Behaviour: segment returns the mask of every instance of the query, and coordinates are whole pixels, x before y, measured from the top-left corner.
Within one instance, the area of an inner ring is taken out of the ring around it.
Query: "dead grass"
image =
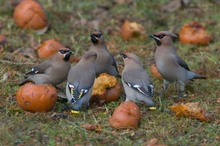
[[[168,13],[161,13],[160,6],[167,2],[167,0],[153,1],[136,1],[130,4],[125,3],[120,5],[109,1],[99,0],[95,2],[84,0],[85,1],[75,0],[56,1],[51,0],[41,1],[47,12],[51,25],[49,31],[43,35],[37,35],[30,31],[18,29],[12,18],[13,9],[9,6],[9,2],[5,0],[0,0],[2,4],[0,7],[0,33],[7,35],[8,43],[3,48],[0,54],[0,59],[11,61],[9,62],[0,62],[0,79],[6,74],[8,78],[0,83],[0,145],[73,145],[77,144],[86,145],[142,145],[147,141],[155,137],[160,139],[160,143],[171,145],[192,145],[215,146],[220,145],[220,128],[219,124],[220,116],[220,106],[217,100],[220,94],[220,47],[220,24],[220,14],[218,9],[219,5],[208,2],[200,5],[194,1],[197,6],[203,8],[200,13],[192,11],[187,8],[183,8],[174,12]],[[16,103],[15,94],[18,88],[17,84],[21,81],[23,73],[30,69],[32,65],[23,63],[31,63],[36,64],[42,60],[35,58],[23,58],[12,52],[20,48],[32,48],[36,45],[48,39],[55,38],[65,45],[76,51],[76,56],[79,57],[88,49],[90,42],[89,37],[90,33],[94,28],[94,21],[99,21],[99,27],[104,33],[111,52],[115,55],[120,71],[123,69],[123,61],[118,56],[118,52],[126,50],[138,54],[143,62],[145,67],[148,72],[153,61],[153,53],[155,46],[154,42],[150,39],[142,40],[135,39],[127,42],[123,41],[120,35],[120,26],[125,19],[138,22],[144,26],[148,35],[161,30],[168,30],[178,33],[182,25],[193,20],[196,20],[206,27],[208,32],[213,36],[213,41],[207,46],[183,45],[178,41],[174,43],[178,48],[178,53],[189,65],[191,69],[208,76],[208,80],[200,80],[192,83],[195,92],[189,93],[185,102],[196,101],[201,102],[201,106],[212,116],[212,120],[208,123],[184,117],[178,118],[167,108],[176,102],[173,97],[176,93],[173,85],[161,99],[157,98],[162,88],[162,82],[152,77],[155,88],[155,93],[154,100],[159,109],[155,111],[148,111],[144,105],[140,105],[142,117],[139,128],[127,130],[117,130],[113,129],[108,126],[108,120],[115,108],[125,99],[121,98],[119,101],[99,106],[92,106],[89,110],[78,115],[69,114],[65,108],[66,103],[60,100],[57,103],[53,111],[46,113],[31,113],[20,110]],[[79,127],[85,123],[100,124],[103,132],[87,131]],[[211,9],[204,9],[205,6]]]

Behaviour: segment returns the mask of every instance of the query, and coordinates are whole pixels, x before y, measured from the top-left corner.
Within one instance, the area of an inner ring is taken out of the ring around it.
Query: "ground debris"
[[[145,143],[144,142],[144,146],[167,146],[164,144],[156,144],[160,141],[159,140],[158,138],[152,138],[152,139],[148,141]]]
[[[102,132],[102,129],[100,124],[98,124],[94,125],[89,123],[84,123],[86,124],[82,124],[80,127],[87,130],[91,131],[95,131],[99,133],[100,132]]]
[[[175,112],[176,114],[176,116],[184,116],[199,119],[197,120],[208,122],[209,120],[209,115],[208,117],[209,113],[208,115],[203,108],[199,107],[200,102],[188,102],[190,103],[185,103],[175,104],[171,106],[169,106],[169,109]]]

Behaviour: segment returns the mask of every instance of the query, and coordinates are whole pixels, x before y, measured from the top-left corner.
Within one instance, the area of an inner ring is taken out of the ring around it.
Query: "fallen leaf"
[[[86,123],[80,126],[80,127],[87,130],[92,131],[101,132],[102,130],[101,125],[99,124],[95,125],[88,123]]]
[[[30,48],[19,48],[12,53],[16,54],[17,54],[17,53],[24,57],[27,57],[33,59],[33,60],[37,58],[35,53],[34,49]]]
[[[68,114],[64,113],[58,113],[54,112],[51,116],[51,118],[60,118],[64,119],[68,118]]]
[[[4,35],[0,35],[0,45],[5,45],[7,42],[7,37]]]
[[[146,146],[167,146],[164,144],[156,144],[160,141],[159,140],[158,138],[152,138],[152,139],[148,141],[143,145]]]
[[[120,4],[124,4],[125,3],[130,4],[134,1],[130,0],[114,0],[115,3]]]
[[[218,98],[217,100],[217,104],[218,102],[220,105],[220,98]]]
[[[78,144],[73,145],[76,146],[82,146],[84,145]]]
[[[205,121],[208,122],[208,118],[204,115],[206,115],[205,110],[199,107],[200,102],[188,102],[190,103],[182,104],[184,103],[178,104],[174,104],[176,105],[169,106],[169,109],[175,112],[176,114],[176,116],[184,116],[194,118],[196,118],[201,121]]]
[[[161,7],[161,10],[165,12],[172,12],[176,11],[181,8],[182,5],[181,0],[171,0],[173,1],[168,1],[170,2],[166,4]]]

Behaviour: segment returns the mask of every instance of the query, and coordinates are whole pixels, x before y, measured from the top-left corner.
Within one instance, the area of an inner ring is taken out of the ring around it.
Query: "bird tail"
[[[207,77],[205,76],[200,75],[190,71],[189,70],[187,75],[189,80],[196,79],[207,79]]]
[[[33,82],[28,79],[25,79],[25,80],[17,85],[21,86],[29,82]]]
[[[207,79],[207,77],[205,76],[198,75],[200,76],[196,76],[192,79]]]

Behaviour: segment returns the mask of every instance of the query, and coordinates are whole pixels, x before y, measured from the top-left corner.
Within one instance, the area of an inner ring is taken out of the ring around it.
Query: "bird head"
[[[120,54],[124,60],[125,64],[129,62],[132,63],[130,62],[135,62],[135,63],[140,65],[143,66],[140,60],[140,59],[136,54],[127,52],[121,52]]]
[[[71,49],[66,48],[62,48],[58,50],[59,55],[61,55],[63,60],[65,61],[69,61],[71,54],[75,53],[70,50]]]
[[[123,59],[128,58],[136,62],[136,63],[141,65],[142,63],[141,63],[140,58],[136,54],[133,53],[129,53],[129,52],[122,52],[120,54],[123,57]],[[124,56],[124,57],[123,56]],[[126,56],[126,57],[125,56]],[[125,58],[124,58],[125,57]]]
[[[150,36],[152,38],[156,41],[157,45],[160,46],[162,44],[168,44],[172,43],[173,39],[178,38],[178,36],[170,32],[166,31],[161,31],[159,32],[158,32]]]
[[[129,57],[125,54],[127,53],[121,52],[119,53],[122,58],[125,59]]]
[[[91,35],[90,35],[92,43],[95,44],[103,43],[104,42],[104,38],[102,32],[100,31],[94,31],[94,33],[93,31]]]

